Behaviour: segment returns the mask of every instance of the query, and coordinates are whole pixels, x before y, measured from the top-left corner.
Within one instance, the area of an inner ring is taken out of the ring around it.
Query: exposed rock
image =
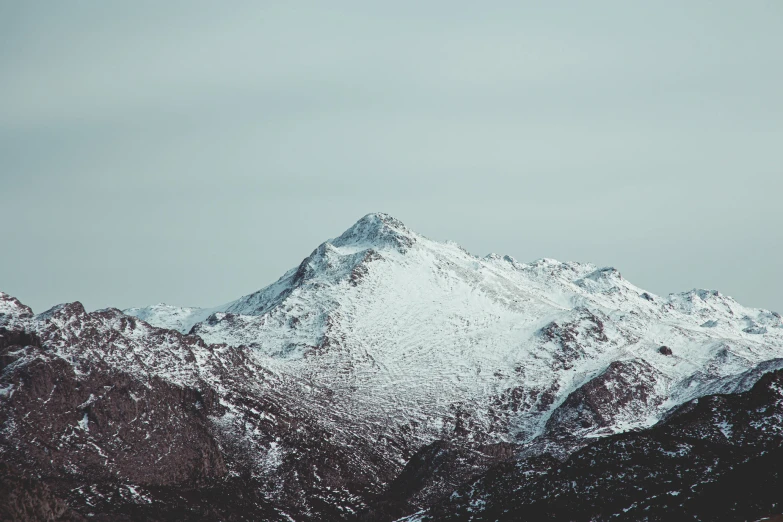
[[[683,405],[665,421],[649,429],[614,435],[597,441],[575,453],[562,463],[552,462],[543,469],[526,461],[496,466],[479,479],[459,488],[455,494],[417,520],[470,520],[474,521],[537,520],[602,521],[606,520],[649,521],[684,520],[754,520],[783,511],[780,493],[783,489],[783,432],[779,429],[783,411],[783,370],[765,375],[750,391],[737,395],[708,396]]]
[[[659,409],[666,399],[664,382],[665,378],[654,367],[642,360],[613,361],[604,371],[603,371],[570,394],[563,403],[556,408],[548,419],[545,430],[545,438],[563,441],[572,447],[585,443],[586,437],[611,434],[619,429],[626,430],[635,426],[642,426],[648,419],[657,417]]]

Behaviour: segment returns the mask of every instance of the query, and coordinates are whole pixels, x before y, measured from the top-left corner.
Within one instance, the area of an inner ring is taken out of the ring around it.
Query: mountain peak
[[[5,315],[9,317],[32,317],[33,313],[31,308],[21,303],[18,299],[3,292],[0,292],[0,316]]]
[[[404,253],[416,242],[416,234],[405,226],[401,221],[385,213],[370,213],[363,217],[336,239],[332,240],[331,244],[337,247],[354,246],[370,246],[375,247],[392,246]]]

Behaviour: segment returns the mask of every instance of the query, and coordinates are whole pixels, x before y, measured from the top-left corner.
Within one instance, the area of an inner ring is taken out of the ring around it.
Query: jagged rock
[[[783,414],[783,370],[765,374],[750,391],[741,394],[709,396],[686,403],[664,421],[649,429],[614,435],[596,441],[573,454],[563,462],[551,462],[545,467],[526,461],[494,467],[481,477],[460,488],[449,498],[427,513],[417,516],[414,520],[470,520],[474,521],[549,520],[587,521],[752,520],[783,512],[782,434],[779,427]]]
[[[546,438],[571,439],[577,444],[588,436],[624,431],[636,426],[644,425],[650,417],[655,417],[660,414],[659,409],[666,399],[665,379],[660,372],[647,362],[638,360],[614,361],[604,370],[569,395],[564,402],[555,409],[547,421],[545,432]]]

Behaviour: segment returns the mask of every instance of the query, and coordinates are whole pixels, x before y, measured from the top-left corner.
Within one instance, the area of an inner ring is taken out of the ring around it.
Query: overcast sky
[[[506,253],[524,262],[546,257],[615,266],[633,283],[659,294],[698,288],[718,289],[744,304],[783,312],[783,4],[780,0],[535,2],[376,2],[18,1],[0,0],[0,216],[3,228],[0,287],[40,312],[59,302],[81,300],[89,309],[166,303],[210,307],[261,288],[370,211],[388,212],[430,238],[456,241],[475,254]]]

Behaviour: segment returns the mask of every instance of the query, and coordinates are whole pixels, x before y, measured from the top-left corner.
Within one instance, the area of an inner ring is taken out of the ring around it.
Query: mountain
[[[405,425],[413,415],[421,420],[411,430],[427,438],[455,428],[455,408],[468,411],[461,418],[495,441],[527,443],[546,432],[573,432],[565,421],[578,421],[570,411],[584,403],[587,390],[626,377],[617,387],[625,389],[631,381],[636,388],[618,409],[579,415],[578,437],[595,436],[653,424],[671,407],[707,392],[716,383],[783,354],[783,325],[780,316],[768,311],[748,309],[715,291],[695,290],[660,298],[631,284],[615,269],[545,259],[525,265],[507,256],[490,255],[479,259],[453,243],[438,243],[417,234],[389,215],[371,213],[337,238],[323,243],[298,266],[269,287],[210,310],[155,307],[125,311],[154,325],[168,328],[177,323],[181,332],[196,334],[207,342],[254,347],[266,366],[298,377],[328,383],[338,402],[362,414],[388,415],[394,424]]]
[[[19,472],[5,471],[19,502],[33,487],[37,498],[52,498],[46,509],[72,517],[115,518],[131,511],[138,517],[196,519],[388,520],[432,508],[430,516],[465,513],[464,506],[443,504],[456,491],[488,473],[510,484],[527,475],[503,474],[498,469],[552,470],[599,444],[670,423],[672,412],[706,395],[747,393],[760,378],[783,367],[783,322],[776,312],[746,308],[717,291],[697,290],[659,297],[630,284],[616,269],[544,259],[529,264],[494,254],[478,258],[455,244],[432,241],[385,214],[368,214],[337,238],[325,242],[273,284],[224,305],[203,309],[164,305],[87,313],[79,303],[64,304],[38,315],[10,296],[0,293],[0,455]]]

